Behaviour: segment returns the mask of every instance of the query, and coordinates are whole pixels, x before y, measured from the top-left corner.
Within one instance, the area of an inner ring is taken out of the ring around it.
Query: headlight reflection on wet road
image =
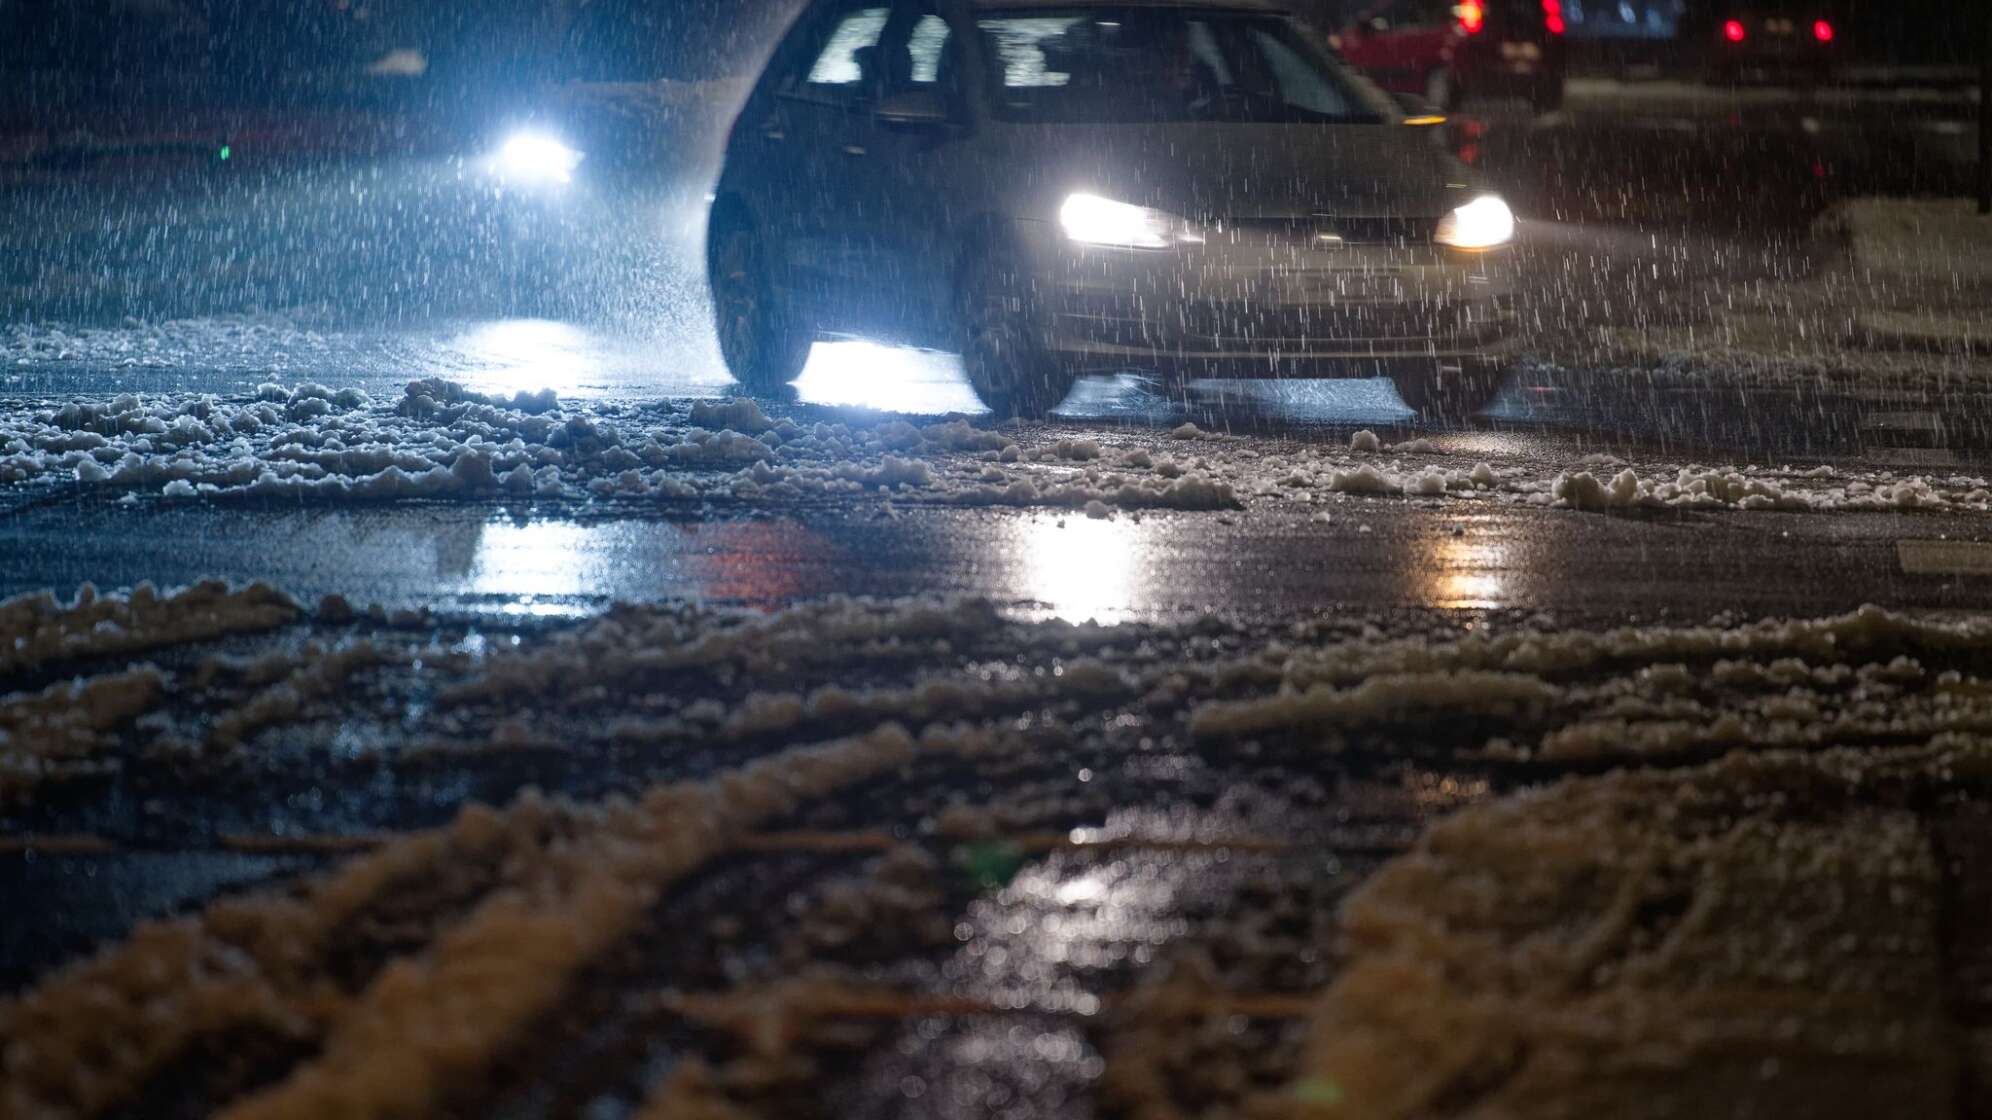
[[[858,340],[828,340],[816,342],[802,374],[793,385],[801,402],[821,405],[862,407],[883,411],[918,414],[981,413],[986,411],[961,373],[960,360],[954,355]]]
[[[597,594],[607,585],[597,528],[563,521],[536,521],[525,524],[495,519],[485,524],[477,540],[474,559],[464,582],[464,591],[471,596],[519,597],[523,612],[538,615],[579,616],[592,612],[590,592]]]
[[[1507,565],[1507,547],[1497,538],[1477,538],[1470,536],[1442,536],[1434,541],[1422,566],[1428,577],[1421,594],[1428,606],[1444,609],[1491,609],[1506,605],[1507,597],[1503,573]]]
[[[477,367],[474,383],[503,391],[554,389],[557,393],[566,392],[585,374],[598,369],[601,343],[587,332],[568,323],[539,319],[508,319],[479,324],[452,342],[455,349]]]
[[[1093,620],[1110,623],[1127,617],[1146,597],[1140,584],[1148,533],[1142,524],[1123,514],[1111,520],[1090,520],[1079,514],[1038,516],[1017,522],[1012,531],[1015,543],[1010,550],[1021,567],[1015,589],[1020,596],[1042,604],[1043,616],[1078,623]]]

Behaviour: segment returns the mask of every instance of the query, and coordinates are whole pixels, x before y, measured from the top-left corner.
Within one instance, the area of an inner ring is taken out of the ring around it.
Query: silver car
[[[815,338],[848,335],[959,351],[974,389],[997,414],[1041,415],[1061,402],[1081,373],[1149,370],[1169,377],[1390,376],[1410,405],[1476,408],[1495,382],[1513,319],[1509,207],[1436,144],[1433,130],[1322,50],[1286,14],[1252,0],[816,0],[785,35],[733,127],[709,222],[708,261],[722,352],[737,379],[754,391],[772,391],[798,376]]]

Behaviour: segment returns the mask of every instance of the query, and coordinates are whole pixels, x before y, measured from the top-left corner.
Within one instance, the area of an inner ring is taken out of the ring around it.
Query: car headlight
[[[528,131],[516,133],[507,138],[494,155],[491,162],[493,171],[503,179],[520,184],[564,184],[570,182],[574,171],[584,158],[583,154],[545,133]]]
[[[1180,219],[1164,212],[1083,193],[1075,193],[1066,198],[1059,211],[1059,223],[1069,239],[1080,243],[1124,248],[1161,249],[1179,243],[1192,243],[1202,240]]]
[[[1441,219],[1433,239],[1440,244],[1456,248],[1474,250],[1489,249],[1505,245],[1513,239],[1515,228],[1514,216],[1507,204],[1497,196],[1487,195],[1459,207]]]

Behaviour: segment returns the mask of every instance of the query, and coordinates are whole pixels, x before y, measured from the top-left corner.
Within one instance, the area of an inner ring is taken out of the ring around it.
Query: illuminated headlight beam
[[[1164,249],[1177,242],[1194,243],[1202,239],[1186,228],[1181,219],[1163,212],[1085,193],[1075,193],[1065,198],[1058,215],[1061,228],[1069,239],[1077,243],[1134,249]]]
[[[1515,215],[1499,196],[1486,195],[1455,209],[1441,220],[1434,238],[1440,244],[1459,249],[1476,250],[1492,249],[1508,244],[1515,234]]]
[[[495,173],[508,181],[524,184],[564,184],[570,182],[584,155],[547,133],[526,131],[513,134],[505,140],[493,157],[492,166]]]

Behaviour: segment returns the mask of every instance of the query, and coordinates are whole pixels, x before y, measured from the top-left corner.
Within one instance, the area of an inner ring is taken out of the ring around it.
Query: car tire
[[[1405,405],[1423,417],[1461,422],[1469,420],[1483,410],[1493,399],[1506,379],[1510,363],[1498,360],[1474,360],[1452,368],[1435,365],[1428,368],[1395,374],[1391,379],[1398,394]]]
[[[790,311],[781,304],[770,277],[764,244],[752,227],[742,222],[723,227],[712,240],[708,265],[716,329],[723,359],[736,381],[753,393],[777,392],[797,378],[805,365],[814,338],[795,324]]]
[[[969,259],[958,284],[957,312],[962,361],[969,382],[985,405],[999,417],[1042,418],[1062,403],[1076,381],[1076,373],[1058,360],[1047,347],[1045,319],[1027,272],[1010,256],[998,254],[981,260]]]

